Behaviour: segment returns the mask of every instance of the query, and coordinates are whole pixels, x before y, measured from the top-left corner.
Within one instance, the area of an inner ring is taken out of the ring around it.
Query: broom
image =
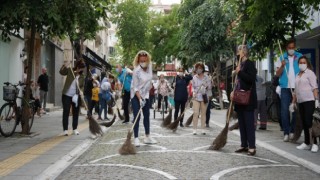
[[[92,134],[96,136],[98,135],[102,135],[103,133],[103,132],[100,126],[96,120],[94,119],[92,115],[88,115],[89,125],[89,129]],[[80,97],[82,101],[83,102],[84,102],[85,109],[88,109],[88,107],[83,97],[84,96],[80,96]],[[70,66],[72,74],[74,78],[75,80],[76,78],[72,68]],[[81,89],[80,88],[78,83],[76,83],[78,90],[82,93]],[[69,63],[68,67],[70,65]]]
[[[169,113],[164,119],[164,120],[161,125],[163,127],[168,127],[166,126],[170,125],[172,118],[172,108],[169,109]]]
[[[229,123],[230,121],[231,110],[230,110],[233,106],[233,101],[231,98],[231,102],[229,106],[229,111],[228,109],[227,115],[226,124],[224,128],[216,138],[213,142],[209,148],[209,150],[219,150],[225,146],[227,141]],[[246,34],[244,34],[242,45],[243,47],[245,42],[246,36]],[[241,59],[240,59],[237,66],[240,67],[241,63],[240,64]],[[237,80],[237,74],[234,80],[234,82],[236,78]],[[234,91],[236,86],[234,86],[233,91]],[[241,51],[243,51],[243,48],[241,48]]]
[[[140,116],[142,109],[142,107],[141,107],[134,121],[134,123],[132,127],[128,132],[126,141],[124,143],[119,150],[119,154],[124,155],[136,154],[136,147],[131,143],[131,139],[133,132],[133,130],[139,116]]]
[[[183,116],[186,111],[187,108],[184,109],[184,110],[176,120],[168,125],[167,127],[168,129],[173,130],[174,133],[176,131],[179,124],[179,121],[180,123],[183,119]],[[187,107],[186,105],[185,107]]]
[[[187,120],[185,124],[186,127],[189,127],[193,120],[193,118],[194,112]]]
[[[100,125],[108,127],[112,126],[114,124],[116,117],[116,115],[114,115],[113,119],[109,122],[102,122],[98,124]]]
[[[302,128],[302,123],[300,117],[297,118],[297,115],[296,118],[296,123],[294,135],[293,140],[292,138],[291,142],[295,142],[300,138],[302,130],[303,126]],[[281,55],[283,58],[283,54],[281,46],[279,41],[278,39],[278,44]],[[285,71],[288,78],[288,72],[286,67],[285,65]],[[292,120],[292,115],[293,117],[292,113],[294,112],[290,112],[290,120]],[[293,92],[291,88],[290,88],[292,96],[293,99]],[[290,87],[290,81],[288,81]],[[297,111],[296,114],[298,114]]]

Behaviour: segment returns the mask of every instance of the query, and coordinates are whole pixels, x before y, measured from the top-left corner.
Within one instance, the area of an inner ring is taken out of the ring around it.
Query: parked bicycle
[[[29,118],[28,124],[29,122],[29,133],[31,129],[33,124],[34,119],[34,115],[36,112],[34,104],[34,100],[30,100],[28,103],[24,97],[19,97],[19,86],[21,87],[25,85],[25,84],[20,82],[17,84],[12,84],[8,82],[4,82],[5,86],[3,88],[3,100],[7,102],[0,108],[0,132],[4,137],[8,137],[13,135],[17,126],[21,122],[22,127],[25,120],[24,118]],[[20,99],[21,101],[20,105],[18,105],[16,101]],[[28,116],[24,117],[24,115]]]

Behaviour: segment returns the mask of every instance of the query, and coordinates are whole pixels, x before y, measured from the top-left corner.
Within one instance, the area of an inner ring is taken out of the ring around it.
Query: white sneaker
[[[140,146],[140,142],[139,138],[135,138],[134,140],[134,144],[137,148],[138,147]]]
[[[298,148],[296,149],[303,150],[310,150],[310,145],[305,145],[307,144],[303,143],[295,148]]]
[[[63,134],[64,136],[68,136],[68,130],[64,130]]]
[[[319,148],[318,145],[314,144],[313,143],[311,150],[311,152],[315,152],[314,153],[318,152]]]
[[[155,144],[158,142],[156,140],[149,136],[146,136],[144,140],[144,143],[147,144]]]
[[[76,128],[74,131],[73,129],[73,135],[79,135],[79,133]]]
[[[193,135],[197,135],[197,131],[195,130],[193,130]]]
[[[289,135],[289,139],[292,140],[294,137],[294,133],[290,133]]]
[[[204,130],[202,130],[202,135],[206,135],[206,131]]]
[[[288,135],[284,135],[284,140],[282,141],[287,142],[289,141],[289,136]]]

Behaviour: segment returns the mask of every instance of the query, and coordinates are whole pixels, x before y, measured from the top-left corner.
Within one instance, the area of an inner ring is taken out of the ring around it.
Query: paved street
[[[151,135],[160,142],[155,145],[144,145],[138,148],[138,152],[136,155],[122,156],[118,154],[118,150],[125,140],[127,132],[131,125],[122,125],[119,121],[114,124],[103,137],[97,140],[92,147],[79,158],[62,173],[57,179],[163,179],[320,179],[319,174],[274,153],[258,145],[257,150],[257,155],[254,157],[250,157],[245,154],[237,154],[233,152],[239,145],[239,137],[236,133],[229,133],[228,144],[220,151],[211,151],[207,149],[210,144],[220,131],[222,129],[218,125],[223,123],[225,111],[219,111],[213,110],[211,121],[211,128],[207,129],[207,135],[192,135],[192,128],[181,128],[175,133],[160,127],[161,122],[160,113],[152,122]],[[257,132],[258,139],[261,143],[276,142],[290,148],[295,152],[295,145],[281,142],[281,134],[277,128],[277,124],[272,124],[268,127],[275,130],[262,132]],[[299,153],[313,156],[319,159],[320,153],[312,154],[306,151]],[[140,133],[143,137],[144,128],[141,125]],[[189,111],[186,116],[190,115]]]

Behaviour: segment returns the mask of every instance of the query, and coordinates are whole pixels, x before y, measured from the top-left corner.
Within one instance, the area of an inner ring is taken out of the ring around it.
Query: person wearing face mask
[[[153,73],[152,70],[152,66],[151,57],[147,51],[141,50],[136,54],[133,64],[134,68],[132,77],[132,81],[130,94],[132,105],[134,117],[137,121],[134,127],[134,145],[139,148],[140,144],[139,135],[139,130],[140,114],[138,117],[138,112],[142,107],[143,119],[143,124],[145,129],[145,133],[144,144],[154,144],[158,142],[150,136],[150,106],[149,93],[151,86]]]
[[[191,75],[187,74],[185,76],[183,67],[178,69],[178,74],[175,79],[174,88],[174,98],[175,106],[174,119],[175,121],[178,117],[179,112],[180,110],[180,114],[184,112],[186,103],[188,99],[188,92],[187,87],[189,83],[192,79],[193,78]],[[180,122],[180,127],[183,127],[183,116]]]
[[[276,74],[279,78],[279,85],[281,89],[281,93],[280,97],[281,101],[281,115],[282,125],[284,133],[284,142],[288,142],[289,140],[293,138],[294,134],[295,120],[295,113],[292,114],[292,119],[290,122],[290,116],[289,107],[292,100],[292,96],[293,96],[291,92],[293,92],[295,88],[295,79],[300,70],[299,71],[298,59],[303,55],[295,51],[296,45],[295,40],[293,39],[288,41],[286,48],[286,52],[281,56],[276,65],[277,69]]]
[[[98,81],[96,80],[94,80],[93,83],[92,93],[90,94],[92,94],[90,107],[89,110],[90,115],[92,115],[93,108],[95,108],[99,103],[99,93],[100,89],[99,87],[100,85]]]
[[[165,113],[167,113],[168,103],[168,99],[169,91],[171,91],[171,87],[170,87],[168,82],[165,79],[163,74],[161,74],[160,77],[160,79],[158,87],[158,108],[159,112],[161,108],[161,104],[162,98],[164,98],[165,106]]]
[[[61,75],[66,76],[66,79],[62,93],[63,116],[62,122],[63,124],[63,132],[65,136],[68,136],[68,124],[70,107],[72,107],[72,111],[73,121],[72,125],[73,129],[73,134],[78,135],[79,135],[77,128],[81,102],[82,90],[84,86],[84,82],[85,76],[84,78],[83,72],[85,67],[85,63],[81,60],[77,60],[75,64],[74,68],[69,67],[65,65],[62,66],[59,72]],[[80,90],[77,88],[80,87]],[[74,98],[74,97],[78,97],[79,98]],[[76,102],[73,101],[75,100]]]
[[[195,64],[195,71],[196,75],[194,75],[192,81],[193,101],[193,113],[194,111],[193,118],[193,134],[197,136],[197,131],[199,114],[200,112],[201,118],[201,124],[202,134],[205,135],[206,133],[205,131],[206,113],[208,103],[205,103],[203,97],[204,94],[207,94],[207,91],[210,85],[209,83],[210,81],[209,77],[205,75],[204,74],[205,67],[203,63],[199,63]]]
[[[129,114],[129,108],[130,96],[130,92],[132,80],[132,71],[128,68],[122,68],[122,66],[121,65],[117,65],[117,69],[115,70],[119,73],[118,76],[118,81],[121,85],[121,88],[120,88],[122,96],[122,102],[124,113],[125,118],[123,122],[124,124],[128,123],[130,119]]]
[[[298,61],[300,71],[295,80],[295,91],[293,99],[293,103],[297,102],[299,107],[300,118],[301,118],[303,124],[304,136],[304,143],[296,147],[297,149],[302,150],[310,150],[310,148],[312,152],[317,152],[318,148],[316,138],[314,138],[314,144],[312,141],[310,132],[311,132],[310,128],[312,127],[313,115],[315,108],[319,107],[318,85],[316,76],[312,69],[310,61],[308,60],[306,56],[301,56]]]

